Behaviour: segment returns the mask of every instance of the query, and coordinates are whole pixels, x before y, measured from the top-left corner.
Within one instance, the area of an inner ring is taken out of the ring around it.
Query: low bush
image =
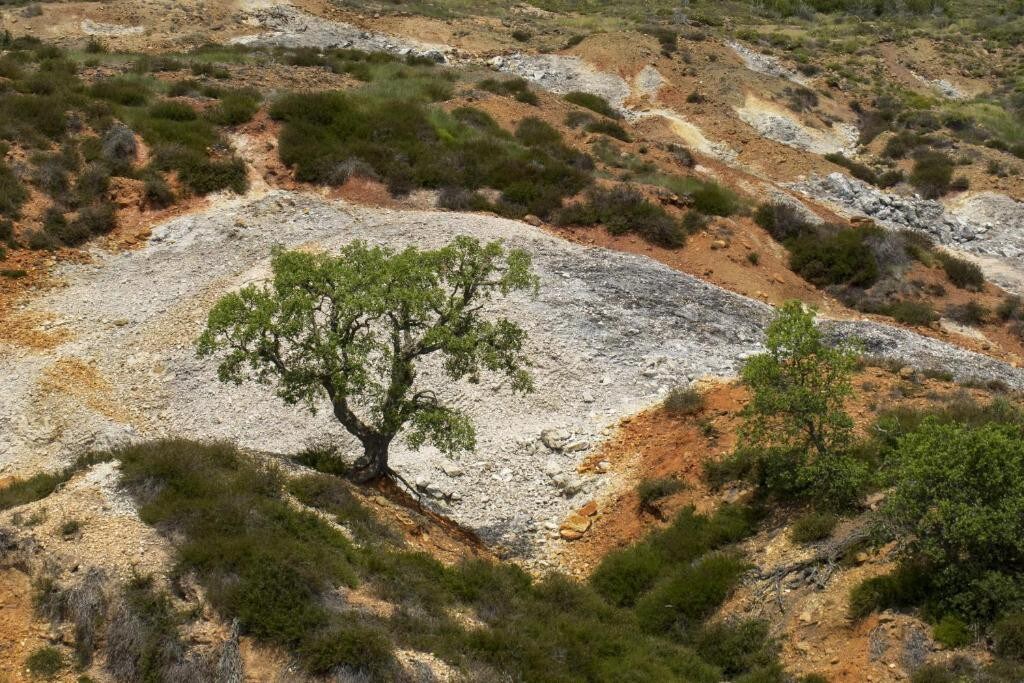
[[[606,99],[598,95],[580,91],[572,91],[563,96],[563,99],[573,104],[590,110],[609,118],[617,119],[623,117]]]
[[[1000,656],[1018,662],[1024,662],[1024,612],[1016,612],[999,619],[992,627],[992,636],[995,653]]]
[[[148,112],[151,117],[158,119],[164,119],[174,121],[191,121],[198,118],[198,114],[194,107],[184,102],[176,100],[162,100],[151,105]]]
[[[651,509],[660,500],[670,496],[684,489],[684,483],[677,479],[669,477],[664,478],[650,479],[643,479],[637,487],[637,492],[641,509]]]
[[[675,387],[666,398],[663,404],[666,412],[675,417],[679,417],[691,415],[701,411],[705,406],[705,396],[699,391],[690,387]]]
[[[1020,297],[1015,295],[1007,295],[1000,303],[996,309],[996,313],[999,319],[1003,321],[1015,320],[1021,317],[1024,312],[1024,303]]]
[[[732,190],[712,181],[702,181],[698,187],[690,193],[693,208],[706,215],[727,217],[737,213],[742,209],[742,204],[738,196]]]
[[[152,577],[134,577],[124,588],[123,594],[114,609],[107,629],[106,668],[118,681],[208,680],[212,677],[208,665],[197,657],[186,655],[187,649],[177,631],[182,619],[174,609],[168,595],[154,588]]]
[[[677,50],[677,41],[678,35],[676,31],[668,27],[653,25],[646,25],[639,28],[642,33],[656,37],[660,45],[663,56],[670,56]]]
[[[929,303],[921,301],[911,301],[908,300],[895,303],[888,307],[887,313],[897,321],[906,324],[917,326],[926,326],[938,319],[938,315]]]
[[[949,192],[953,174],[954,162],[943,152],[927,151],[917,154],[913,169],[909,178],[910,183],[926,198],[935,199],[944,195]]]
[[[29,194],[18,178],[6,163],[0,157],[0,216],[15,218],[19,217],[21,206],[27,201]]]
[[[984,287],[985,279],[980,268],[975,264],[942,251],[937,251],[935,255],[950,281],[957,287],[974,291],[979,291]]]
[[[680,566],[637,601],[636,608],[637,617],[641,628],[650,633],[665,634],[684,634],[700,624],[705,619],[729,596],[736,582],[747,567],[741,560],[726,554],[709,554],[694,564]]]
[[[251,90],[236,90],[221,94],[218,103],[206,111],[204,115],[210,122],[223,126],[237,126],[251,121],[259,109],[260,103],[260,97],[258,92]]]
[[[522,78],[498,79],[490,78],[480,81],[477,85],[477,87],[502,96],[510,96],[518,101],[535,106],[539,104],[539,98],[530,88],[528,82]]]
[[[634,605],[639,597],[648,591],[665,569],[665,561],[662,555],[649,545],[643,545],[639,547],[613,551],[605,556],[591,577],[590,581],[595,590],[610,603],[617,606],[628,607]]]
[[[632,139],[628,132],[619,124],[613,121],[601,120],[587,123],[584,128],[587,132],[602,134],[612,137],[625,142],[630,142]]]
[[[799,544],[808,544],[823,540],[831,536],[839,520],[837,515],[827,512],[810,512],[798,518],[792,525],[790,532],[790,536],[793,542]]]
[[[829,234],[824,232],[794,238],[785,243],[790,252],[790,268],[806,280],[820,287],[830,285],[847,285],[859,287],[869,287],[879,278],[879,268],[876,258],[866,239],[870,234],[869,230],[856,229],[840,229]]]
[[[585,202],[569,206],[557,212],[553,218],[557,225],[580,225],[587,226],[601,224],[611,233],[615,235],[634,232],[653,244],[670,248],[680,248],[685,242],[685,234],[678,221],[671,217],[662,207],[650,202],[637,190],[622,186],[617,186],[610,190],[594,189],[589,192]]]
[[[901,565],[891,573],[866,579],[852,589],[850,594],[849,607],[851,616],[856,619],[862,618],[874,611],[908,608],[920,604],[927,594],[929,589],[926,573],[918,567],[907,565]]]
[[[121,77],[113,77],[97,81],[89,89],[90,94],[94,97],[126,106],[135,107],[146,104],[150,95],[150,90],[142,81],[129,79]]]
[[[966,646],[973,642],[975,638],[967,624],[960,619],[952,615],[945,615],[933,628],[933,638],[947,648],[957,648]]]
[[[961,324],[972,326],[979,326],[984,324],[990,312],[986,307],[973,300],[961,305],[951,305],[946,308],[945,316]]]
[[[26,660],[25,665],[29,672],[35,677],[51,679],[55,677],[64,667],[63,656],[59,650],[50,646],[44,646],[32,652]]]
[[[467,108],[449,114],[414,101],[404,102],[357,93],[320,93],[284,96],[271,107],[271,116],[284,121],[279,148],[282,161],[294,167],[299,181],[331,182],[339,165],[356,158],[369,165],[386,182],[393,194],[404,194],[416,188],[461,188],[473,191],[485,187],[497,188],[503,194],[492,210],[516,219],[531,213],[544,218],[561,206],[563,198],[579,191],[590,183],[591,159],[564,146],[557,131],[536,118],[523,119],[512,139],[482,112],[467,118]]]
[[[864,164],[848,158],[841,153],[831,153],[825,155],[825,159],[849,170],[852,176],[863,181],[873,185],[878,185],[879,179],[877,175],[871,168]]]
[[[768,622],[754,619],[720,621],[706,625],[695,634],[690,641],[695,649],[700,652],[705,659],[719,668],[725,678],[729,679],[762,667],[771,667],[775,662],[778,644],[770,637]]]
[[[144,200],[148,206],[159,209],[169,207],[175,203],[176,197],[172,189],[163,178],[157,176],[147,178],[144,185],[143,194]]]
[[[754,217],[755,222],[764,229],[778,242],[784,243],[788,240],[800,237],[813,229],[799,210],[790,204],[780,203],[766,203],[759,206],[755,212]]]

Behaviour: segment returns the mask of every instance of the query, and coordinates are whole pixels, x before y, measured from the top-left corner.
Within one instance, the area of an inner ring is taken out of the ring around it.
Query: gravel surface
[[[357,238],[398,247],[440,245],[461,233],[530,250],[543,284],[538,298],[518,297],[497,304],[494,310],[517,320],[528,330],[537,391],[524,398],[485,385],[440,386],[451,402],[469,411],[478,428],[478,450],[455,463],[428,449],[416,453],[398,445],[392,463],[411,481],[417,481],[441,510],[522,555],[533,555],[552,534],[550,527],[609,483],[606,475],[577,476],[576,466],[621,417],[656,402],[671,387],[706,375],[733,376],[744,358],[760,349],[759,337],[772,312],[769,306],[726,291],[642,257],[571,244],[525,224],[484,215],[363,208],[277,190],[257,200],[231,200],[200,214],[178,218],[158,227],[145,249],[119,254],[96,252],[94,264],[62,266],[63,288],[42,292],[28,307],[53,316],[53,325],[71,335],[66,344],[44,351],[0,347],[0,454],[7,474],[26,474],[65,462],[83,449],[141,436],[180,435],[193,438],[228,439],[246,447],[277,453],[292,453],[313,437],[329,434],[350,443],[324,412],[315,417],[281,404],[267,386],[218,384],[213,361],[196,359],[192,345],[214,300],[226,291],[266,277],[271,245],[332,249]],[[1016,387],[1024,387],[1021,373],[1000,363],[905,331],[867,323],[826,323],[837,333],[867,337],[870,351],[946,368],[959,374],[1001,378]],[[551,449],[539,439],[543,430],[556,430],[545,439],[561,448]],[[428,384],[439,376],[429,366],[422,375]]]
[[[805,85],[809,83],[808,79],[785,67],[775,57],[757,52],[736,41],[730,41],[725,44],[734,51],[742,60],[747,68],[755,72],[791,81],[800,85]]]

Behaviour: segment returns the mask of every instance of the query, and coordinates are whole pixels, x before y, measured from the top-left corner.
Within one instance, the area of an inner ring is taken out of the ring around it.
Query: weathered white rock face
[[[492,58],[489,64],[498,70],[516,75],[536,83],[544,89],[557,94],[563,94],[574,91],[583,91],[603,97],[614,107],[627,116],[632,114],[625,108],[624,103],[631,93],[630,85],[618,75],[600,71],[578,57],[573,56],[515,53]]]
[[[227,291],[267,277],[269,252],[272,245],[332,250],[356,238],[397,248],[439,246],[462,233],[529,250],[542,283],[539,295],[496,302],[494,312],[514,318],[527,329],[537,392],[522,398],[484,385],[448,386],[436,367],[424,367],[423,380],[472,415],[478,430],[478,450],[452,463],[431,450],[413,452],[398,444],[392,464],[448,513],[490,539],[530,555],[547,533],[544,523],[562,518],[601,488],[604,476],[577,477],[575,467],[621,417],[659,400],[668,388],[706,375],[733,376],[744,358],[759,351],[762,331],[773,313],[769,307],[675,271],[643,257],[585,247],[560,240],[526,224],[483,215],[383,210],[328,202],[306,195],[277,191],[257,200],[231,200],[200,214],[177,218],[157,228],[145,249],[119,254],[96,252],[93,263],[62,265],[57,274],[67,286],[40,293],[27,307],[26,314],[47,314],[68,340],[52,349],[0,348],[0,465],[4,474],[24,474],[59,465],[86,448],[108,446],[124,439],[177,435],[201,439],[226,439],[260,451],[292,453],[313,437],[332,435],[351,445],[326,412],[314,417],[280,403],[269,386],[219,384],[212,361],[195,358],[193,343],[214,300]],[[1024,375],[1009,366],[903,330],[869,323],[825,323],[830,334],[863,336],[870,351],[967,376],[1001,379],[1024,389]],[[82,368],[94,381],[61,383],[62,367]]]
[[[263,31],[257,34],[235,38],[231,43],[249,45],[271,45],[287,47],[347,48],[404,55],[409,54],[428,57],[439,62],[445,62],[449,46],[422,42],[365,30],[344,22],[323,19],[287,5],[274,5],[269,7],[254,9],[248,13],[247,23]]]

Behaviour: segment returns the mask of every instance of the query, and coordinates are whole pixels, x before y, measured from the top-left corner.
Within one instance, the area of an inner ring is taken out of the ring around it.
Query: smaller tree
[[[351,475],[360,483],[395,474],[388,465],[389,447],[401,431],[414,449],[428,442],[447,454],[475,447],[475,431],[466,413],[443,404],[434,389],[420,387],[417,366],[430,356],[440,356],[444,379],[436,387],[464,379],[477,383],[485,372],[505,376],[512,390],[523,393],[533,388],[523,349],[526,334],[518,325],[504,318],[487,320],[485,306],[495,296],[539,287],[528,253],[462,236],[441,249],[426,251],[411,247],[399,252],[357,241],[343,248],[339,256],[275,249],[272,260],[273,281],[262,286],[251,285],[220,299],[210,312],[206,328],[198,342],[199,356],[220,355],[220,381],[239,383],[246,379],[276,386],[276,394],[287,404],[302,404],[315,414],[325,399],[339,423],[362,443],[364,452]]]
[[[784,304],[766,332],[766,352],[750,358],[743,367],[742,378],[751,391],[750,401],[743,410],[744,423],[739,432],[738,453],[751,464],[751,472],[763,487],[784,495],[813,494],[816,499],[831,506],[842,506],[850,503],[862,484],[866,471],[862,465],[847,456],[852,440],[852,421],[844,408],[844,402],[852,393],[851,375],[856,364],[857,350],[854,344],[828,346],[814,323],[815,313],[804,309],[799,301],[789,301]]]
[[[942,424],[930,417],[919,428],[900,439],[892,457],[894,489],[885,502],[884,513],[894,532],[906,540],[904,551],[907,560],[925,568],[936,613],[951,612],[985,622],[1008,612],[1024,610],[1024,434],[1019,424],[993,424],[978,426]]]

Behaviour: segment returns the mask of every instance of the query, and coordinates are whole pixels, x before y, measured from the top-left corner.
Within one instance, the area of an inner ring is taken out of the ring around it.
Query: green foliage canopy
[[[428,356],[441,354],[444,374],[451,380],[478,382],[486,371],[506,376],[513,391],[530,391],[532,384],[523,349],[526,333],[508,319],[486,320],[483,309],[491,298],[520,290],[536,291],[538,284],[528,253],[462,236],[438,250],[421,250],[411,247],[400,252],[355,241],[337,255],[275,250],[272,260],[273,282],[262,286],[251,285],[224,297],[213,307],[197,348],[200,356],[220,355],[219,376],[222,381],[276,383],[278,396],[288,404],[302,404],[314,413],[326,396],[337,420],[362,443],[366,455],[353,474],[362,481],[390,474],[386,456],[391,443],[401,430],[412,448],[429,442],[446,454],[475,447],[474,429],[467,415],[443,404],[434,391],[417,385],[417,363]]]

